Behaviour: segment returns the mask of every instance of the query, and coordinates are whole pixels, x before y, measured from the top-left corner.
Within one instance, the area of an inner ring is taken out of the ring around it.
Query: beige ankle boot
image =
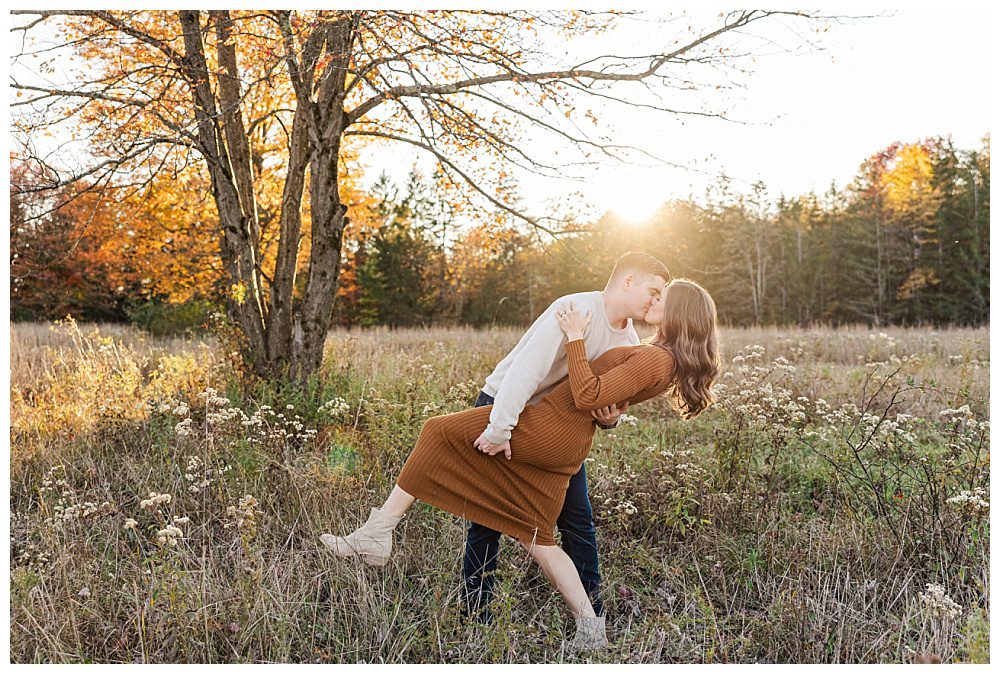
[[[392,547],[392,531],[401,518],[387,515],[377,508],[372,508],[369,518],[361,527],[345,537],[339,537],[328,534],[321,535],[320,539],[325,546],[337,555],[346,557],[359,556],[369,565],[382,566],[387,563]]]
[[[572,646],[574,650],[589,650],[602,648],[607,646],[609,642],[606,635],[606,616],[589,618],[576,618],[577,631]]]

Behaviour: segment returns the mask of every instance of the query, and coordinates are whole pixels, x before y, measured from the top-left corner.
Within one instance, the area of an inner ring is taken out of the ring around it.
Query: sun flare
[[[619,182],[609,186],[603,193],[604,209],[632,222],[638,223],[648,220],[666,200],[665,196],[656,184],[639,180]]]

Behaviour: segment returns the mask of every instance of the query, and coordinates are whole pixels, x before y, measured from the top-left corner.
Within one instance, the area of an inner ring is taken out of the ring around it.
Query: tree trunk
[[[269,297],[267,344],[267,359],[279,369],[287,368],[292,363],[293,347],[293,297],[296,278],[298,255],[302,238],[302,216],[301,212],[306,173],[312,150],[308,141],[307,118],[310,112],[306,106],[299,106],[294,115],[289,148],[288,169],[283,189],[279,226],[280,231],[272,290]]]
[[[232,21],[228,11],[212,11],[211,15],[214,21],[218,40],[218,57],[220,68],[218,83],[222,122],[233,176],[243,217],[246,221],[248,233],[255,245],[252,253],[256,253],[259,248],[259,223],[254,188],[253,168],[248,136],[244,123],[240,105],[242,99],[235,44],[232,34]]]
[[[254,225],[244,210],[234,169],[231,150],[227,145],[212,90],[202,37],[199,11],[184,10],[178,13],[183,32],[185,53],[182,66],[186,78],[191,86],[198,129],[197,134],[198,146],[206,161],[220,220],[219,248],[223,263],[234,288],[227,298],[227,311],[230,317],[240,328],[246,339],[240,346],[243,360],[260,374],[266,374],[264,320],[257,277],[257,240],[250,235]]]
[[[347,68],[357,17],[333,21],[325,27],[326,53],[330,58],[317,93],[314,114],[309,116],[310,136],[314,145],[310,163],[311,247],[306,290],[295,317],[292,345],[292,375],[301,381],[321,367],[326,336],[331,325],[340,267],[340,259],[347,208],[341,201],[339,191],[339,155],[341,139],[346,127],[346,118],[343,107]]]
[[[885,272],[883,268],[883,243],[882,239],[883,235],[880,208],[880,201],[876,193],[874,218],[875,224],[876,262],[876,303],[874,312],[874,327],[879,328],[882,322],[884,302],[885,302]]]

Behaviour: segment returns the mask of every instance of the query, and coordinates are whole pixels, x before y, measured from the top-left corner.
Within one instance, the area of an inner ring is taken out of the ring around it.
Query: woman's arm
[[[598,377],[593,372],[587,357],[585,345],[582,337],[584,328],[589,324],[592,312],[583,317],[571,303],[556,310],[557,320],[567,339],[566,348],[569,377],[575,405],[578,409],[592,411],[627,399],[639,392],[655,386],[671,375],[673,364],[672,356],[669,352],[653,348],[637,350],[623,363]]]
[[[587,358],[585,346],[583,340],[575,340],[566,343],[570,386],[577,409],[590,411],[627,400],[639,392],[656,386],[669,377],[672,363],[668,363],[664,356],[669,357],[669,352],[651,348],[636,352],[624,362],[599,376],[595,375]]]

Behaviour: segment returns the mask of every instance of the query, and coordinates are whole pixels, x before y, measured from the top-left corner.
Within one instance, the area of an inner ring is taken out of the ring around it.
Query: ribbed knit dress
[[[523,408],[510,439],[512,458],[508,460],[502,453],[490,457],[472,446],[489,422],[491,405],[427,419],[396,483],[414,497],[456,515],[513,537],[526,544],[555,545],[553,534],[571,476],[578,472],[591,447],[595,426],[591,411],[615,404],[636,404],[666,391],[673,375],[674,359],[670,350],[654,345],[615,347],[588,363],[583,339],[566,342],[569,376],[535,404]]]

